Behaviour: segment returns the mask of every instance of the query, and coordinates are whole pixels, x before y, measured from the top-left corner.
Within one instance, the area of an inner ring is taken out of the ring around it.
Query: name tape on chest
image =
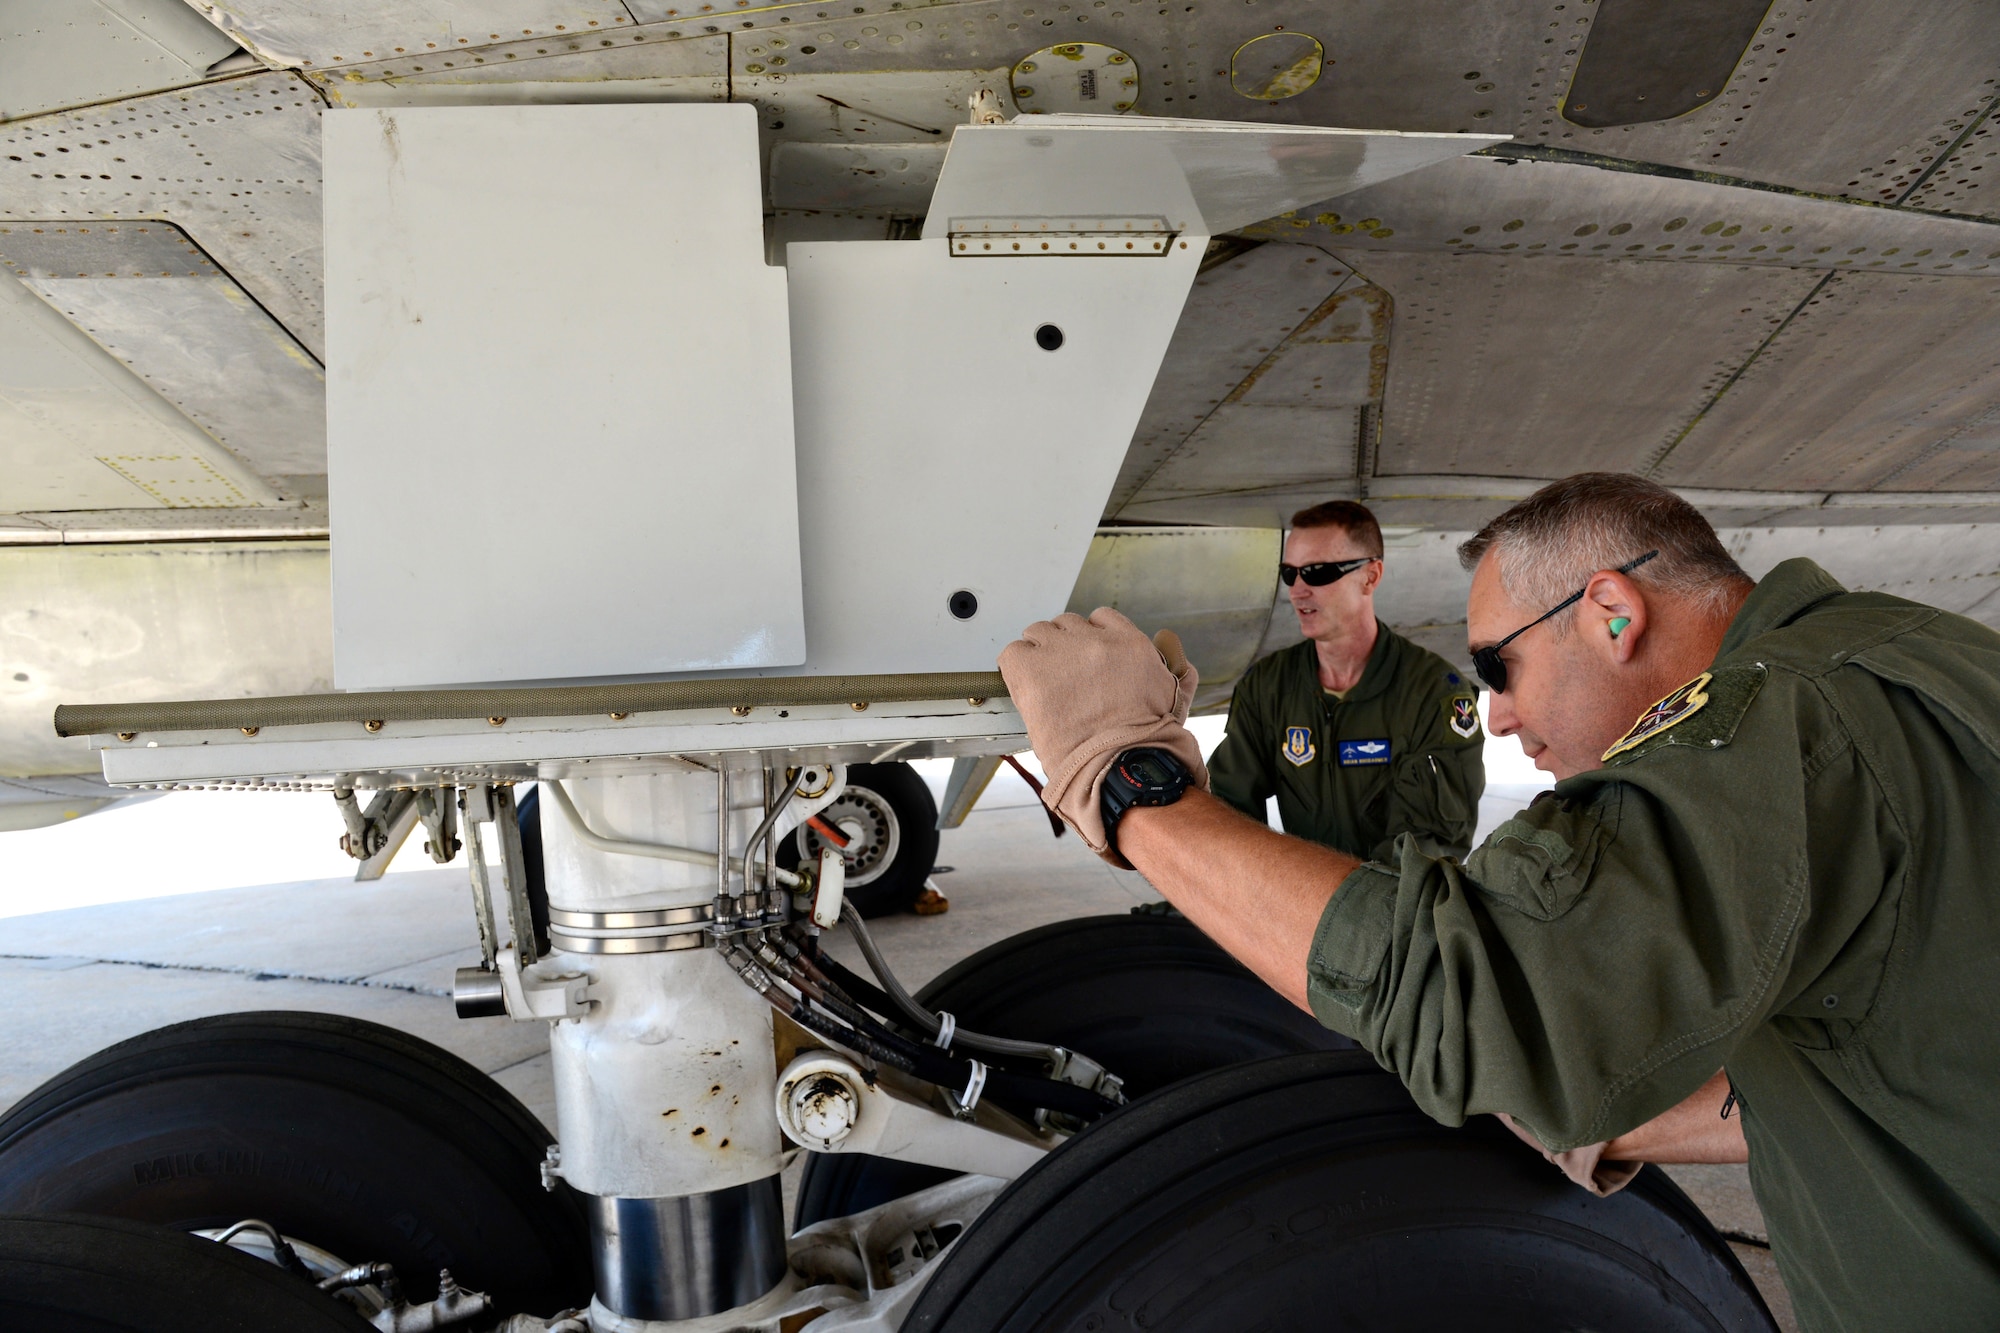
[[[1390,764],[1392,751],[1391,742],[1386,737],[1377,739],[1345,740],[1337,742],[1338,762],[1341,767],[1375,766]]]

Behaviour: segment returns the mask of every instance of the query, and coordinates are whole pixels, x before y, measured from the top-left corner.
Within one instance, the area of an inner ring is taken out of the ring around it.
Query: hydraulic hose
[[[889,999],[911,1021],[929,1035],[935,1036],[942,1028],[942,1019],[928,1010],[907,993],[880,952],[859,913],[844,902],[840,922],[849,930]],[[982,1035],[959,1028],[952,1038],[952,1044],[996,1055],[1041,1059],[1056,1064],[1064,1058],[1052,1045]]]
[[[799,999],[785,993],[756,959],[734,946],[726,946],[723,956],[745,981],[790,1019],[834,1044],[861,1053],[942,1088],[954,1091],[971,1087],[975,1080],[973,1062],[930,1046],[919,1045],[892,1032],[860,1010],[849,1010],[851,1028],[834,1020],[848,1018],[825,999],[810,999],[802,989]],[[1095,1092],[1055,1080],[1021,1074],[988,1066],[984,1082],[987,1092],[1020,1105],[1034,1106],[1083,1119],[1092,1119],[1116,1108],[1117,1104]],[[827,1007],[827,1018],[814,1011],[815,1004]],[[790,984],[801,985],[801,978],[794,978]]]

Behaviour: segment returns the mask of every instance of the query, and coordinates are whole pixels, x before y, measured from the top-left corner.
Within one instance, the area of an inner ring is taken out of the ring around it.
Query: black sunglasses
[[[1328,585],[1371,562],[1377,557],[1362,557],[1350,560],[1333,562],[1318,562],[1297,566],[1281,563],[1279,573],[1282,583],[1287,587],[1293,586],[1296,580],[1302,578],[1310,586],[1318,587]]]
[[[1507,667],[1500,655],[1501,649],[1524,633],[1554,616],[1580,600],[1587,590],[1587,586],[1578,590],[1533,621],[1510,634],[1495,644],[1475,649],[1471,653],[1476,673],[1494,694],[1504,693],[1507,686]],[[1628,574],[1660,554],[1658,550],[1650,551],[1619,567],[1615,573]]]

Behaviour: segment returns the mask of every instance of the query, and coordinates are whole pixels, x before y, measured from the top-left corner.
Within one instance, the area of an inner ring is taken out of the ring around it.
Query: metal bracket
[[[948,1115],[894,1087],[879,1073],[872,1083],[845,1056],[817,1049],[796,1057],[779,1076],[776,1098],[777,1117],[788,1139],[819,1152],[861,1152],[950,1168],[1002,1179],[1013,1179],[1040,1160],[1059,1140],[1039,1141],[1020,1123],[986,1108],[979,1113],[980,1124]]]
[[[448,864],[462,847],[457,835],[458,811],[456,801],[441,791],[427,789],[417,792],[415,808],[429,836],[424,849],[437,864]]]
[[[593,1002],[588,996],[591,979],[579,973],[547,971],[546,964],[521,964],[513,949],[501,950],[496,963],[508,1015],[518,1021],[557,1021],[587,1015]]]
[[[335,788],[334,797],[347,830],[340,840],[341,848],[362,864],[357,873],[357,880],[370,881],[379,878],[417,822],[416,804],[417,793],[409,790],[387,789],[377,792],[363,812],[352,788]]]
[[[525,860],[512,788],[509,784],[467,788],[464,793],[464,823],[471,850],[470,870],[481,937],[482,961],[488,968],[492,967],[494,927],[482,836],[479,825],[493,823],[500,850],[501,887],[506,901],[512,948],[526,966],[540,957],[526,887]]]
[[[468,844],[468,857],[475,916],[478,928],[482,971],[491,972],[495,969],[498,944],[480,824],[491,821],[490,788],[474,787],[461,790],[460,800]]]

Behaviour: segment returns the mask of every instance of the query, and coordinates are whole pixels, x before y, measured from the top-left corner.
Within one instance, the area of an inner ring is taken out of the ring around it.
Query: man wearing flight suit
[[[1967,1333],[2000,1328],[2000,805],[2000,635],[1968,619],[1885,594],[1849,592],[1810,560],[1788,560],[1755,585],[1686,501],[1638,477],[1588,473],[1550,485],[1496,519],[1460,551],[1474,572],[1467,626],[1495,734],[1512,734],[1559,783],[1460,862],[1403,842],[1396,864],[1379,865],[1272,833],[1202,792],[1199,752],[1181,726],[1193,673],[1111,610],[1032,625],[1000,661],[1050,783],[1043,797],[1094,847],[1137,868],[1198,926],[1282,992],[1370,1050],[1440,1122],[1505,1112],[1550,1150],[1603,1142],[1623,1160],[1687,1161],[1662,1125],[1722,1068],[1734,1090],[1753,1186],[1803,1329]],[[1156,790],[1126,791],[1124,773],[1160,772]]]
[[[1376,618],[1373,597],[1384,573],[1382,534],[1373,513],[1354,501],[1332,501],[1297,512],[1285,541],[1280,574],[1305,640],[1256,663],[1234,688],[1227,735],[1208,761],[1213,794],[1254,818],[1264,819],[1267,799],[1275,794],[1285,831],[1365,859],[1388,860],[1397,835],[1409,831],[1433,852],[1462,856],[1470,850],[1484,778],[1481,731],[1472,683],[1446,661],[1395,633]]]

